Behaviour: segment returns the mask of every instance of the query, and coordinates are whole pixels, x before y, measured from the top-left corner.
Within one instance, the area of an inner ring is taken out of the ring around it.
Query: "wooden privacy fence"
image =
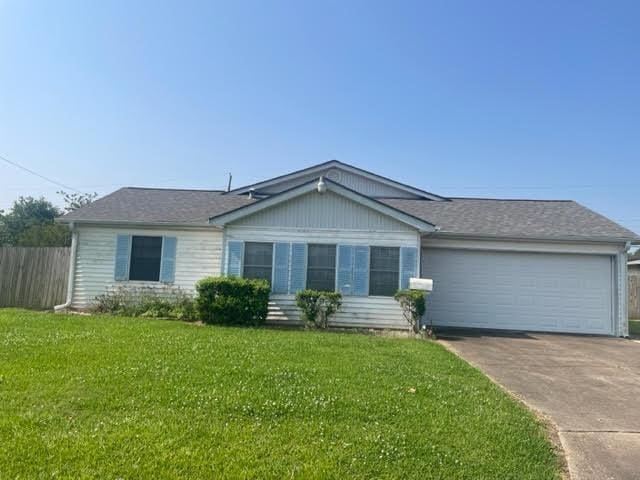
[[[0,307],[20,307],[36,309],[47,309],[65,302],[66,298],[70,251],[69,247],[0,247]]]
[[[640,319],[640,275],[629,275],[629,279],[628,314],[629,319]]]

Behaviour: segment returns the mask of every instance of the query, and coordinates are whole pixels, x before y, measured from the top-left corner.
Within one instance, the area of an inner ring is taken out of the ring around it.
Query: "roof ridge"
[[[126,186],[121,189],[145,190],[150,190],[173,191],[183,191],[206,192],[215,192],[220,193],[225,192],[225,190],[217,189],[208,189],[186,188],[159,187],[146,187],[130,186]]]
[[[519,198],[503,198],[481,197],[460,197],[450,196],[446,198],[453,200],[470,200],[493,201],[501,201],[524,202],[553,202],[562,203],[560,202],[569,203],[578,203],[574,200],[568,199],[541,199]]]

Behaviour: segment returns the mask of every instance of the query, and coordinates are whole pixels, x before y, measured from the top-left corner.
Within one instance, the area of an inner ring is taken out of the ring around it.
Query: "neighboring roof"
[[[209,217],[231,210],[255,201],[244,196],[228,195],[222,195],[223,191],[211,190],[194,190],[124,187],[84,207],[59,218],[61,222],[79,221],[100,222],[172,223],[179,224],[198,224],[207,225]]]
[[[640,266],[640,260],[632,260],[627,263],[627,265],[632,266]]]
[[[439,233],[450,234],[523,238],[550,238],[637,239],[638,235],[601,215],[573,201],[484,199],[466,198],[450,198],[450,202],[436,202],[419,200],[385,199],[381,201],[407,213],[435,224],[440,228]]]
[[[378,200],[367,196],[327,179],[323,179],[327,191],[331,191],[367,207],[413,227],[420,232],[431,232],[435,230],[435,225],[421,218],[414,216]],[[247,216],[314,191],[318,188],[320,177],[290,189],[255,202],[218,215],[214,215],[210,220],[212,224],[221,226]],[[429,203],[429,200],[422,200]]]
[[[355,173],[407,192],[417,196],[433,200],[447,200],[447,198],[419,189],[351,165],[335,160],[325,162],[286,174],[253,184],[231,190],[228,194],[241,194],[249,192],[252,189],[259,192],[261,188],[307,175],[315,173],[319,175],[328,168],[337,167],[349,172]]]

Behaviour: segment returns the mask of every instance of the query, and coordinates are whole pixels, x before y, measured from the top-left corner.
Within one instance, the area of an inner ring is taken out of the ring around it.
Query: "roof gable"
[[[424,191],[335,160],[327,162],[310,167],[277,177],[233,190],[228,193],[243,194],[253,190],[259,195],[267,196],[277,194],[306,183],[321,176],[367,196],[375,198],[389,198],[422,199],[440,201],[447,200],[446,198]]]
[[[400,224],[421,232],[429,232],[434,230],[434,225],[424,220],[405,213],[393,207],[349,189],[330,180],[324,180],[326,191],[320,194],[318,178],[304,184],[231,211],[211,218],[209,223],[219,226],[242,223],[254,225],[263,222],[283,222],[283,215],[294,215],[288,221],[301,223],[307,220],[321,227],[326,223],[326,228],[330,228],[329,219],[319,218],[334,209],[334,215],[340,207],[345,209],[334,228],[371,228],[372,224],[361,222],[370,222],[377,223],[381,228],[392,229],[394,225]],[[286,210],[281,207],[292,201],[297,200],[303,196],[303,201],[292,210]],[[298,222],[295,217],[297,208],[299,216],[312,217]],[[270,214],[256,218],[257,214],[267,211],[270,210]],[[341,225],[348,219],[351,214],[351,225]],[[375,219],[367,214],[371,211],[378,214]],[[341,203],[337,198],[349,200]],[[314,214],[318,214],[318,218],[313,218]],[[380,219],[386,216],[386,221]],[[309,207],[311,211],[304,210]]]

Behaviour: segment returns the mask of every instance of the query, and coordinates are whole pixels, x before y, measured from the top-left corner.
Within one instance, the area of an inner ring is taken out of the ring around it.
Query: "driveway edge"
[[[526,403],[522,397],[511,391],[486,372],[477,364],[463,357],[461,353],[449,342],[438,338],[436,342],[455,355],[467,363],[489,379],[492,383],[533,414],[543,425],[557,458],[562,480],[572,480],[568,464],[566,451],[560,437],[558,427],[552,419],[539,410]]]

